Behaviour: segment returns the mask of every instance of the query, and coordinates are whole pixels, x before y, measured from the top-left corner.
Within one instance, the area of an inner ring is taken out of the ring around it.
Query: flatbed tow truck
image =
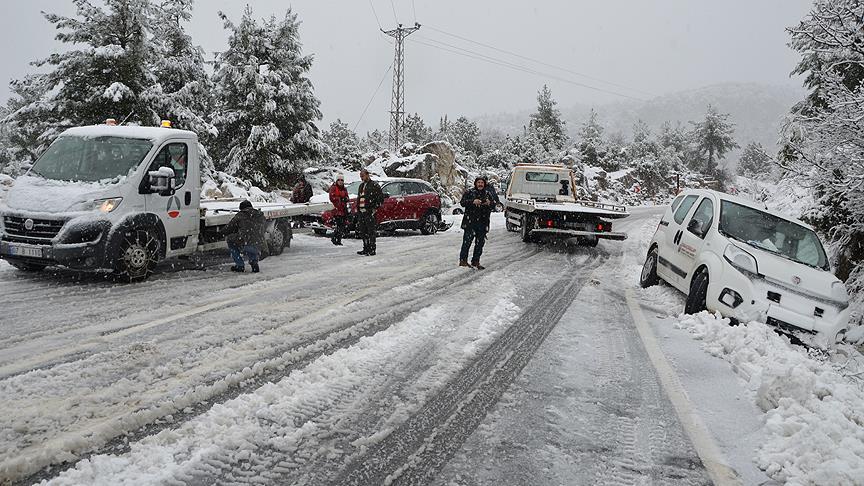
[[[528,242],[542,236],[556,238],[577,238],[579,245],[596,247],[600,239],[623,240],[627,238],[626,233],[612,231],[612,220],[626,218],[629,214],[624,206],[576,199],[576,186],[572,170],[562,165],[526,164],[516,164],[508,179],[505,200],[505,217],[507,231],[520,232],[523,241]]]
[[[18,178],[0,205],[0,257],[21,270],[38,271],[53,265],[85,270],[109,270],[122,280],[130,281],[147,279],[158,261],[173,258],[187,258],[198,253],[226,248],[223,230],[238,209],[240,199],[201,200],[199,144],[196,133],[164,127],[139,127],[117,126],[109,122],[104,125],[72,128],[62,133],[26,174]],[[299,204],[289,203],[261,203],[253,201],[253,206],[265,213],[265,254],[279,255],[292,239],[291,221],[293,217],[325,211],[333,207],[329,202]]]

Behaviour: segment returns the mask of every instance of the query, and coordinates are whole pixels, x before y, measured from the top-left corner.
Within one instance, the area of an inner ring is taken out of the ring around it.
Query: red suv
[[[393,233],[398,229],[420,230],[423,234],[435,234],[442,225],[440,196],[428,183],[420,179],[394,178],[389,178],[385,180],[377,180],[381,186],[385,196],[384,202],[376,212],[376,218],[380,232]],[[361,182],[357,181],[346,185],[350,198],[350,215],[348,223],[348,231],[355,231],[354,216],[357,210],[357,192]],[[331,211],[326,211],[321,214],[320,222],[310,225],[317,234],[325,234],[329,230],[333,230],[333,217]]]

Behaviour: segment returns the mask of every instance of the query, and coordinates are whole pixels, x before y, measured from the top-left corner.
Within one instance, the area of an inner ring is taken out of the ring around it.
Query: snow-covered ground
[[[481,272],[455,267],[461,234],[458,228],[430,237],[407,233],[380,239],[378,257],[357,257],[358,241],[348,240],[344,249],[331,246],[328,239],[300,233],[285,254],[262,261],[262,274],[232,274],[225,254],[208,257],[201,265],[167,266],[149,282],[126,286],[71,272],[26,275],[0,263],[0,480],[46,481],[55,484],[200,484],[223,483],[361,484],[705,484],[710,479],[649,360],[624,296],[634,292],[661,347],[722,457],[743,483],[860,484],[862,451],[861,387],[856,378],[859,355],[809,356],[758,324],[732,327],[710,315],[678,316],[684,299],[668,288],[637,289],[636,281],[647,241],[660,215],[655,208],[638,208],[617,226],[632,236],[625,242],[604,242],[594,250],[565,244],[529,245],[503,229],[503,218],[496,213]]]

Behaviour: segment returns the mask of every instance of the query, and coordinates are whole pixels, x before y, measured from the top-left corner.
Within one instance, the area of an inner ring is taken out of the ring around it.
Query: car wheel
[[[114,276],[123,281],[130,282],[138,280],[144,280],[152,273],[157,261],[161,245],[159,241],[151,232],[144,230],[134,230],[123,235],[118,254],[114,263]]]
[[[10,265],[19,270],[27,272],[38,272],[44,270],[48,265],[31,263],[16,261],[7,261]]]
[[[425,235],[429,235],[437,233],[439,225],[439,219],[437,214],[431,212],[426,214],[423,218],[420,223],[420,227],[421,233]]]
[[[685,314],[695,314],[707,309],[706,302],[709,280],[708,275],[706,271],[701,271],[693,277],[687,298],[684,311]]]
[[[452,210],[452,214],[455,215],[459,215],[464,214],[464,210],[461,208],[455,208]]]
[[[646,288],[659,284],[659,278],[657,274],[658,254],[657,248],[655,247],[649,252],[644,263],[640,278],[640,285],[642,288]]]
[[[521,219],[522,219],[521,230],[521,237],[523,242],[532,242],[532,237],[530,231],[534,225],[534,217],[528,214],[524,214]]]

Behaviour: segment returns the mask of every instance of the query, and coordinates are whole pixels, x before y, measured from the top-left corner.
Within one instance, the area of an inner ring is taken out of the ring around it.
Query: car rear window
[[[554,172],[526,172],[525,175],[526,181],[533,182],[548,182],[553,183],[558,182],[559,178],[558,173]]]
[[[674,217],[674,221],[678,224],[682,223],[697,199],[697,195],[690,195],[686,196],[678,208],[675,212]]]

